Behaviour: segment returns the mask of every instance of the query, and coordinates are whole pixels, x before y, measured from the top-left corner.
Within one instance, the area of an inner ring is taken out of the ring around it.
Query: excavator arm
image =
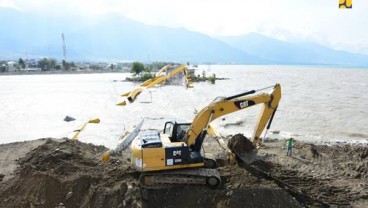
[[[191,149],[191,151],[195,151],[199,152],[201,149],[203,141],[207,133],[208,127],[211,122],[216,119],[222,116],[256,105],[261,104],[262,106],[261,112],[256,124],[252,139],[256,145],[261,135],[268,122],[269,123],[268,128],[269,128],[271,122],[274,114],[278,106],[278,104],[281,98],[281,86],[277,83],[273,88],[273,90],[269,93],[263,93],[252,95],[258,91],[253,90],[243,93],[218,100],[216,100],[209,105],[198,112],[193,121],[190,127],[187,132],[185,140],[187,144]]]
[[[183,71],[185,76],[186,84],[186,88],[192,87],[190,76],[185,65],[182,65],[176,68],[170,72],[166,73],[168,69],[172,68],[173,67],[169,65],[165,65],[157,74],[156,77],[147,80],[140,85],[140,86],[133,90],[129,92],[123,94],[120,96],[127,97],[128,102],[134,102],[137,96],[144,90],[148,88],[150,88],[163,83],[168,79]],[[118,103],[118,105],[125,106],[126,104],[125,100],[124,102]]]

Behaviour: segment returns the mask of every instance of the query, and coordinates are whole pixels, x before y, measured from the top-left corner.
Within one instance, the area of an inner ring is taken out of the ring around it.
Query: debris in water
[[[68,116],[67,115],[64,119],[64,121],[68,122],[76,120],[75,118]]]

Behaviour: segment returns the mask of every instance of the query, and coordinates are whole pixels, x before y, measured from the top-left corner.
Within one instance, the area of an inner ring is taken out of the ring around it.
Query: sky
[[[232,36],[255,32],[282,40],[291,41],[307,40],[317,42],[336,49],[368,54],[368,0],[353,0],[353,9],[338,9],[338,0],[219,0],[112,0],[0,0],[0,7],[8,7],[26,12],[41,13],[46,16],[58,15],[56,16],[71,15],[97,16],[112,13],[118,13],[124,16],[146,24],[179,28],[183,28],[213,36]]]

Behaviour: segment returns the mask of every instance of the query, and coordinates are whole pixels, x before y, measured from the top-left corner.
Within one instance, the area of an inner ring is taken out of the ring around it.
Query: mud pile
[[[81,143],[77,141],[64,140],[60,141],[49,139],[45,144],[40,146],[27,154],[27,156],[19,160],[20,167],[16,171],[16,176],[9,180],[0,184],[0,207],[117,207],[121,206],[130,207],[139,206],[139,191],[136,182],[135,172],[130,170],[128,166],[121,165],[120,160],[114,160],[108,164],[103,164],[99,162],[99,158],[106,149],[105,147]]]
[[[235,154],[244,162],[251,162],[255,160],[257,155],[256,154],[256,146],[247,138],[242,134],[236,134],[228,140],[228,146],[231,151]]]

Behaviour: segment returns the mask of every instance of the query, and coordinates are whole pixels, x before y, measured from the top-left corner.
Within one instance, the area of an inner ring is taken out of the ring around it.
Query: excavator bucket
[[[126,105],[126,101],[125,100],[123,101],[118,103],[115,105],[121,106],[125,106]]]
[[[250,163],[257,159],[257,150],[256,145],[244,136],[245,135],[239,134],[237,134],[231,138],[228,142],[228,147],[237,157],[237,158],[246,163]]]
[[[96,119],[89,120],[88,123],[100,123],[100,119],[98,118],[94,118]]]
[[[255,160],[257,156],[257,149],[255,145],[249,140],[244,136],[242,134],[238,134],[234,136],[228,141],[228,145],[226,147],[224,140],[223,140],[221,135],[210,125],[208,127],[208,134],[213,137],[215,137],[218,143],[222,149],[226,151],[228,159],[232,160],[235,156],[240,159],[245,163],[249,163]]]

